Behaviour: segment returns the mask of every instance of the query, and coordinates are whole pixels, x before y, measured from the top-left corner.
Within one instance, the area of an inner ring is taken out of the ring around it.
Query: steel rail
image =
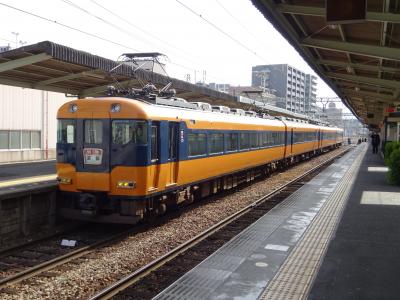
[[[75,224],[77,225],[67,226],[64,228],[59,228],[58,231],[42,236],[30,241],[23,243],[14,245],[10,247],[6,248],[0,250],[0,258],[8,256],[14,252],[30,247],[50,239],[67,234],[79,229],[84,228],[84,225],[80,224]]]
[[[100,247],[105,246],[128,235],[136,232],[141,229],[141,225],[139,227],[131,229],[126,230],[122,232],[101,240],[90,245],[88,245],[50,260],[28,269],[11,276],[5,278],[0,280],[0,289],[1,289],[9,285],[14,284],[33,277],[39,274],[52,269],[58,266],[66,263],[83,256],[92,252]]]
[[[335,156],[325,161],[314,167],[305,173],[299,176],[271,192],[263,196],[251,204],[221,221],[189,240],[170,251],[153,261],[149,263],[104,289],[90,298],[88,300],[102,300],[109,299],[141,279],[187,250],[222,228],[240,217],[246,213],[272,197],[278,194],[290,185],[291,185],[301,180],[310,174],[316,171],[350,150],[350,148],[346,148]]]

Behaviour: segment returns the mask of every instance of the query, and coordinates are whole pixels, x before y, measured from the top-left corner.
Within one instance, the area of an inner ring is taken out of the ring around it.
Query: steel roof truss
[[[278,8],[281,13],[285,13],[301,15],[305,15],[323,17],[325,18],[325,7],[299,6],[301,5],[279,4]],[[367,12],[366,17],[366,21],[385,22],[400,23],[400,14],[389,13],[371,12]]]
[[[325,73],[325,75],[331,78],[334,78],[348,81],[352,82],[356,82],[368,84],[376,86],[380,86],[387,87],[395,89],[400,89],[400,82],[398,81],[375,78],[356,75],[345,74],[330,72]]]
[[[39,62],[53,58],[51,56],[44,53],[34,55],[9,61],[1,63],[0,64],[0,72],[3,72],[15,69],[21,67]]]
[[[319,39],[310,38],[306,38],[301,42],[301,46],[318,48],[328,50],[351,53],[373,57],[393,60],[400,61],[400,48],[391,48],[387,47],[377,46],[355,43],[335,41]]]

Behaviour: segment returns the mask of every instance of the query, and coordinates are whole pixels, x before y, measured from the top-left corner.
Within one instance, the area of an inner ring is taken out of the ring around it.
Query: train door
[[[150,176],[153,180],[152,185],[153,188],[157,188],[159,184],[160,170],[160,126],[159,122],[152,122],[152,124],[150,130],[150,156],[152,168],[151,166],[150,171]]]
[[[77,151],[80,155],[77,155],[77,170],[79,173],[77,177],[77,188],[84,190],[96,190],[109,191],[110,154],[110,119],[89,118],[81,120],[78,129],[80,129],[78,135],[79,142],[77,146]],[[87,175],[88,173],[92,173],[92,175]]]
[[[318,148],[321,149],[322,147],[322,132],[320,129],[318,132]]]
[[[290,152],[291,156],[293,154],[293,150],[294,136],[294,132],[292,127],[290,135],[291,136],[290,141],[291,139],[290,150],[291,148]]]
[[[175,185],[177,184],[178,170],[179,165],[178,161],[179,131],[179,123],[177,122],[169,122],[168,127],[168,163],[169,175],[167,178],[167,186]]]

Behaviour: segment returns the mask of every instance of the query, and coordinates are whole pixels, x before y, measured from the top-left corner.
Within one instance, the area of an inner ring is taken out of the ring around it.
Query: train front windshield
[[[115,144],[124,145],[132,143],[142,145],[147,143],[147,124],[145,121],[129,120],[112,120],[112,143]]]
[[[57,141],[58,143],[69,144],[74,144],[75,142],[75,136],[76,120],[74,119],[59,119],[58,121],[57,136]]]

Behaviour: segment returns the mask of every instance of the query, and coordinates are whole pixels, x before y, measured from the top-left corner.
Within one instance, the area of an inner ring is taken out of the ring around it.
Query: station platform
[[[385,179],[387,170],[383,165],[382,158],[368,150],[368,145],[363,143],[342,157],[281,203],[222,247],[212,255],[159,294],[153,299],[363,299],[399,299],[399,293],[395,296],[396,288],[400,293],[400,285],[396,284],[397,278],[396,271],[400,269],[399,251],[400,231],[400,207],[394,205],[400,204],[400,188],[389,185]]]
[[[22,189],[26,187],[32,187],[45,184],[54,183],[56,179],[56,173],[55,160],[45,160],[47,161],[27,162],[16,163],[6,164],[0,164],[0,195],[8,192],[8,191],[12,192],[16,189]]]

